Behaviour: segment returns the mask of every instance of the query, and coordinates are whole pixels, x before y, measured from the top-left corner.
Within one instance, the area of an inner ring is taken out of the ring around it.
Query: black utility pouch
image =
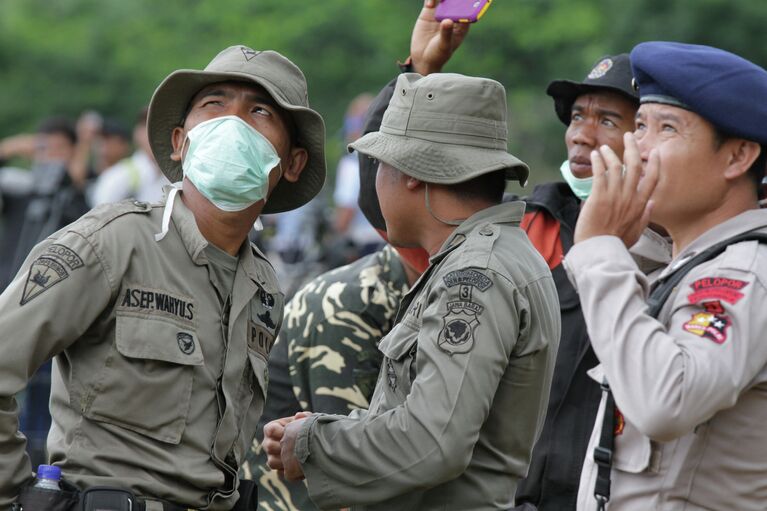
[[[29,485],[22,489],[17,500],[12,509],[19,511],[73,511],[77,509],[76,507],[79,499],[79,492],[74,486],[64,481],[60,481],[61,490],[54,490],[39,488]]]
[[[125,489],[110,487],[93,487],[84,491],[81,495],[81,504],[80,511],[135,511],[143,508],[143,506],[139,506],[133,493]]]

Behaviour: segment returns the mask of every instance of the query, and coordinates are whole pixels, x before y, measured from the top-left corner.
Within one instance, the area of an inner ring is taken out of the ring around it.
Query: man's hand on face
[[[456,23],[450,20],[437,21],[434,16],[435,10],[439,0],[426,0],[417,20],[412,33],[410,54],[415,71],[425,76],[431,73],[440,72],[455,51],[461,44],[469,29],[469,23]]]
[[[283,439],[287,425],[297,420],[300,420],[310,416],[312,412],[299,412],[291,417],[287,417],[272,421],[268,423],[264,426],[264,438],[262,442],[262,447],[267,454],[267,463],[270,468],[277,471],[282,475],[285,469],[283,465],[281,456],[282,450],[281,442]],[[293,444],[296,442],[294,438]]]
[[[643,166],[636,140],[632,133],[625,133],[624,138],[624,162],[607,146],[603,146],[591,153],[593,180],[592,192],[584,204],[578,219],[575,231],[575,243],[601,235],[610,235],[619,237],[627,247],[634,245],[648,225],[652,206],[651,196],[658,182],[659,176],[659,155],[652,150]]]

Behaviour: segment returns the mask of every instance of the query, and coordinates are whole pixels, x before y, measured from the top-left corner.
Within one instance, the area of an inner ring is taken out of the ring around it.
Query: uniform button
[[[135,206],[144,209],[146,209],[148,205],[147,203],[142,201],[136,200],[134,200],[133,203]]]
[[[491,236],[493,235],[493,231],[491,227],[487,226],[484,226],[479,232],[480,235],[487,236]]]

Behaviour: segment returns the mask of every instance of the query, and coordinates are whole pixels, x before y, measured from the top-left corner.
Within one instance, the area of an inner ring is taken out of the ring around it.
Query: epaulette
[[[89,236],[101,229],[118,218],[128,214],[141,213],[146,214],[151,212],[154,207],[162,207],[163,203],[151,204],[137,200],[125,200],[117,203],[105,204],[93,209],[84,215],[78,220],[70,225],[66,230],[75,232],[85,237]]]

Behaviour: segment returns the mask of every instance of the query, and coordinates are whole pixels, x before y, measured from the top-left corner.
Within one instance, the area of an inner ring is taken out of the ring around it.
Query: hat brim
[[[324,123],[320,115],[312,109],[291,105],[279,89],[269,82],[249,74],[233,72],[213,72],[194,70],[179,70],[168,76],[159,86],[152,97],[147,122],[149,141],[156,160],[165,176],[172,182],[181,181],[183,174],[181,163],[170,158],[173,151],[171,138],[173,129],[181,126],[186,109],[193,98],[201,89],[211,84],[230,81],[238,81],[254,83],[264,88],[280,107],[289,112],[296,126],[298,134],[298,145],[306,149],[308,153],[308,161],[297,182],[293,183],[281,180],[269,196],[261,213],[277,213],[297,208],[308,202],[319,193],[324,183],[326,172],[324,149]]]
[[[493,171],[505,169],[506,180],[518,180],[522,185],[526,184],[530,172],[527,164],[505,151],[464,145],[439,143],[416,138],[396,135],[380,132],[371,132],[349,145],[350,149],[387,163],[407,175],[428,183],[445,184],[454,184],[464,182]]]
[[[558,117],[565,125],[569,126],[571,118],[572,106],[577,98],[583,94],[604,91],[617,93],[638,105],[638,98],[627,93],[620,88],[603,85],[595,85],[567,80],[558,80],[550,82],[545,92],[554,99],[555,105],[555,110]]]

